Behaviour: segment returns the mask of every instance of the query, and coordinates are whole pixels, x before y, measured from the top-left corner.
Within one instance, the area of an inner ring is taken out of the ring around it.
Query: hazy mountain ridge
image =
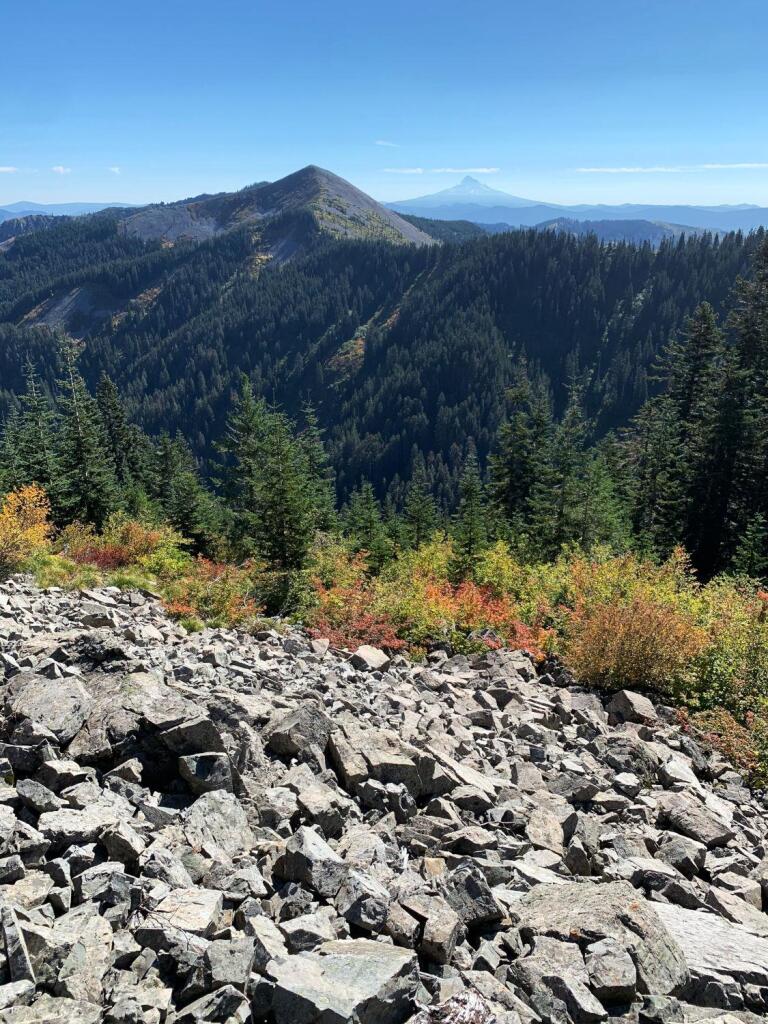
[[[29,201],[19,201],[0,207],[0,222],[37,215],[48,216],[79,216],[99,212],[106,209],[114,209],[133,208],[135,204],[108,202],[110,203],[94,203],[88,202],[53,204],[42,204]]]
[[[648,242],[656,246],[666,239],[675,239],[685,235],[697,235],[707,230],[694,227],[639,219],[635,220],[616,220],[580,221],[573,218],[562,217],[537,225],[538,230],[548,230],[563,231],[579,237],[594,234],[601,242],[631,242],[637,244]]]
[[[578,204],[570,206],[529,200],[493,189],[467,176],[459,185],[430,195],[387,203],[388,207],[399,212],[445,220],[465,220],[477,223],[494,225],[502,223],[515,227],[530,227],[561,218],[567,218],[579,221],[648,221],[714,231],[749,230],[768,225],[768,208],[746,204],[727,206],[628,204]]]

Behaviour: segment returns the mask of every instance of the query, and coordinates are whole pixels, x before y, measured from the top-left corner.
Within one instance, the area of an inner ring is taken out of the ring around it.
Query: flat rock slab
[[[173,929],[179,929],[205,938],[214,931],[223,907],[222,892],[196,887],[191,889],[178,889],[171,892],[162,900],[153,912],[153,916]]]
[[[271,963],[269,973],[276,983],[272,1012],[275,1024],[339,1024],[353,1020],[362,1024],[400,1024],[410,1016],[418,981],[418,965],[414,951],[364,939],[346,941],[338,940],[325,943],[314,952],[294,956],[282,963]]]
[[[57,998],[43,993],[31,1006],[17,1005],[0,1012],[0,1024],[97,1024],[102,1018],[102,1010],[100,1005],[85,1001],[66,998]]]
[[[726,983],[731,979],[741,986],[749,985],[768,986],[768,938],[754,935],[714,914],[687,909],[671,904],[657,904],[656,910],[666,928],[682,950],[694,985],[701,988],[709,979]]]
[[[524,935],[546,935],[585,946],[610,937],[630,954],[637,970],[638,990],[644,993],[666,994],[674,992],[686,985],[689,979],[687,963],[681,947],[665,926],[656,911],[657,905],[649,903],[627,881],[601,884],[583,883],[568,883],[560,885],[539,885],[524,896],[515,907],[515,914]]]
[[[39,819],[37,827],[40,833],[54,846],[61,847],[74,843],[85,843],[95,841],[103,830],[118,823],[120,815],[116,807],[105,802],[82,809],[66,808],[42,814]]]

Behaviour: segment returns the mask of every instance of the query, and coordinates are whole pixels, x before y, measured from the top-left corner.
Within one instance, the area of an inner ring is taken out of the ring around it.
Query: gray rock
[[[666,792],[661,795],[658,801],[658,821],[662,826],[703,844],[709,848],[724,846],[734,835],[733,829],[705,807],[703,803],[689,792]]]
[[[621,690],[616,693],[607,704],[606,709],[609,715],[609,720],[616,722],[630,722],[644,724],[655,723],[658,717],[654,706],[648,698],[638,693],[628,690]]]
[[[242,992],[246,990],[250,977],[255,955],[254,939],[250,937],[212,941],[207,947],[203,958],[207,981],[214,990],[230,984]]]
[[[325,713],[314,702],[306,702],[292,712],[279,712],[270,721],[264,729],[263,738],[268,748],[280,756],[293,757],[304,754],[313,748],[321,753],[325,750],[331,728],[331,722]]]
[[[287,843],[284,852],[277,860],[273,869],[276,876],[287,881],[300,882],[308,886],[322,896],[331,899],[336,896],[349,870],[344,862],[315,831],[302,825]]]
[[[607,938],[586,947],[585,963],[589,978],[590,988],[603,1004],[624,1003],[632,1002],[635,996],[637,985],[637,974],[631,955],[615,939]]]
[[[0,1012],[0,1024],[98,1024],[102,1015],[101,1006],[87,1001],[55,997],[43,992],[32,1005],[16,1005],[9,1009]]]
[[[226,1022],[226,1024],[246,1024],[250,1018],[250,1002],[242,993],[232,986],[225,986],[201,997],[184,1008],[166,1018],[167,1024],[198,1024],[198,1022]]]
[[[254,839],[245,811],[235,795],[220,791],[203,793],[183,815],[182,827],[186,840],[193,849],[203,852],[212,857],[221,856],[225,857],[249,852],[253,845]]]
[[[400,902],[406,911],[423,924],[421,937],[418,948],[422,955],[438,964],[445,964],[449,963],[457,943],[460,931],[461,923],[459,916],[445,899],[437,895],[412,894],[400,898]]]
[[[332,923],[330,915],[321,910],[313,913],[301,915],[281,924],[280,929],[285,938],[290,953],[299,953],[316,949],[324,943],[336,939],[337,935]]]
[[[703,1005],[721,1005],[710,1001],[714,993],[738,989],[743,1002],[747,990],[768,988],[768,938],[755,936],[714,914],[690,910],[668,904],[659,904],[656,909],[667,930],[682,950],[690,976],[690,982],[680,988],[690,1001]],[[762,1001],[754,1005],[763,1008]]]
[[[352,869],[347,874],[334,900],[336,908],[348,923],[367,931],[377,933],[383,931],[387,920],[389,908],[392,898],[388,890],[369,874]]]
[[[167,894],[149,914],[150,927],[156,924],[160,927],[174,930],[180,930],[204,937],[210,936],[215,930],[223,908],[223,899],[221,893],[199,887],[195,887],[187,890],[177,889]]]
[[[218,752],[206,752],[186,755],[179,758],[178,766],[180,775],[194,793],[200,794],[217,790],[223,790],[230,793],[234,791],[233,776],[230,760],[226,754]]]
[[[30,720],[55,736],[59,743],[66,745],[78,732],[87,718],[93,706],[93,700],[78,678],[47,679],[31,673],[20,673],[13,678],[9,687],[10,713],[18,718]]]
[[[0,905],[0,926],[3,936],[5,957],[7,961],[9,977],[12,982],[29,982],[35,984],[36,978],[25,940],[21,930],[14,910],[8,905],[4,903]]]
[[[381,650],[375,647],[368,645],[362,645],[351,655],[350,660],[355,667],[363,671],[386,671],[391,663],[391,659]]]
[[[248,919],[245,928],[247,935],[253,940],[254,950],[254,956],[253,969],[263,974],[271,960],[281,960],[288,956],[288,951],[284,935],[276,925],[266,916],[255,916]]]
[[[686,959],[678,943],[665,926],[656,909],[625,882],[612,882],[607,884],[573,883],[562,885],[540,885],[524,896],[515,909],[522,935],[547,935],[568,941],[576,937],[587,945],[611,937],[631,955],[637,971],[638,991],[662,994],[674,993],[689,981]]]
[[[271,1012],[275,1024],[328,1024],[332,1022],[354,1021],[360,1024],[402,1024],[411,1012],[418,982],[417,962],[413,952],[369,940],[329,941],[316,951],[270,965],[269,973],[275,985]]]

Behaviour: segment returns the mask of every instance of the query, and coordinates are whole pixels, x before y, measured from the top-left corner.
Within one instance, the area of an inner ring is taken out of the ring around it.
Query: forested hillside
[[[762,235],[691,238],[659,246],[601,245],[595,239],[526,231],[418,247],[368,239],[342,239],[326,232],[310,208],[236,226],[204,241],[139,240],[124,229],[125,211],[106,211],[88,218],[66,219],[16,238],[0,255],[0,413],[8,414],[23,383],[23,364],[30,357],[48,387],[56,377],[56,338],[64,333],[83,340],[82,369],[91,386],[106,369],[119,385],[131,415],[151,433],[184,431],[197,455],[209,457],[223,428],[224,413],[243,371],[260,393],[295,414],[303,401],[312,400],[324,429],[342,496],[365,476],[398,498],[416,452],[424,455],[430,480],[444,506],[455,502],[459,468],[470,438],[484,463],[505,412],[505,396],[520,358],[526,356],[529,374],[550,382],[556,413],[565,407],[567,384],[578,376],[595,436],[627,422],[652,392],[651,368],[662,346],[703,299],[721,309],[738,275],[745,272]]]

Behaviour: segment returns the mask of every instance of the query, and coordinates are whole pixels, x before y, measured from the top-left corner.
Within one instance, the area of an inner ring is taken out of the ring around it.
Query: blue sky
[[[380,199],[406,198],[453,185],[465,171],[518,195],[558,202],[768,202],[768,3],[764,0],[487,0],[483,3],[421,0],[293,0],[281,3],[238,0],[3,0],[0,4],[0,204],[25,199],[43,202],[168,200],[277,178],[310,162],[325,165]]]

